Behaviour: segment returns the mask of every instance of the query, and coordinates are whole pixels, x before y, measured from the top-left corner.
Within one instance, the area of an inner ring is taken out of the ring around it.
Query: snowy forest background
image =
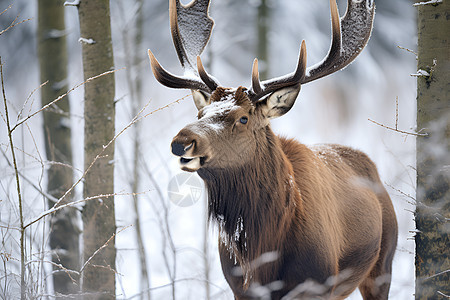
[[[111,16],[116,78],[116,132],[122,130],[134,117],[130,85],[139,78],[142,82],[139,110],[147,104],[146,112],[158,110],[124,132],[116,141],[115,180],[117,271],[117,299],[145,299],[150,295],[152,299],[231,299],[232,295],[222,274],[217,253],[217,231],[213,225],[207,226],[205,195],[195,205],[185,208],[174,205],[168,200],[167,189],[169,180],[180,171],[169,149],[171,139],[184,125],[196,119],[197,111],[190,96],[164,109],[158,109],[189,94],[186,90],[171,90],[157,83],[150,70],[147,54],[148,47],[166,68],[177,74],[181,72],[169,31],[168,16],[168,0],[118,1],[111,1]],[[397,46],[414,50],[417,45],[415,11],[410,0],[377,0],[374,30],[367,47],[351,66],[331,76],[303,86],[296,104],[287,115],[271,122],[275,132],[298,140],[305,144],[324,143],[338,143],[351,146],[366,152],[375,162],[394,204],[400,228],[397,253],[394,259],[393,276],[390,295],[392,299],[412,299],[414,291],[414,227],[411,198],[415,196],[415,138],[382,127],[369,120],[408,131],[415,130],[415,78],[409,75],[416,72],[415,55]],[[329,0],[271,0],[267,68],[270,77],[286,74],[294,69],[301,40],[306,39],[309,66],[321,60],[329,49],[330,37]],[[208,70],[225,86],[250,85],[251,63],[258,53],[257,22],[259,0],[213,0],[210,12],[215,21],[212,38],[204,54]],[[36,35],[38,19],[36,1],[22,0],[0,0],[0,12],[13,4],[7,12],[0,16],[0,28],[6,28],[19,13],[21,19],[32,18],[0,36],[0,54],[4,67],[5,87],[14,124],[20,111],[26,114],[40,109],[39,89],[29,96],[40,85]],[[0,130],[0,241],[0,298],[14,299],[20,296],[19,264],[20,250],[17,233],[18,215],[14,173],[8,161],[8,138],[3,121]],[[14,137],[18,154],[19,170],[30,181],[22,181],[26,220],[31,221],[48,209],[47,202],[39,191],[45,189],[45,171],[49,164],[45,157],[42,118],[40,113],[27,122]],[[27,234],[30,278],[36,297],[52,298],[51,265],[44,262],[49,260],[48,217],[32,225]],[[69,53],[69,88],[83,81],[77,8],[69,6],[65,8],[67,41]],[[82,175],[83,165],[83,89],[79,88],[70,93],[72,140],[75,179]],[[138,193],[140,224],[148,278],[142,278],[142,259],[136,238],[136,212],[133,205],[131,172],[135,157],[131,146],[137,137],[139,144]],[[143,39],[140,48],[135,49],[136,15],[143,14]],[[75,199],[82,199],[82,188],[80,184],[75,190]],[[130,56],[138,53],[138,65],[130,65]],[[345,11],[346,1],[338,1],[341,17]],[[350,299],[361,299],[358,291]]]

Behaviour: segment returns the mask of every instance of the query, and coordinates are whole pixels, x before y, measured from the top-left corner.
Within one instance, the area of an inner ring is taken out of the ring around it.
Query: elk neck
[[[202,168],[197,172],[205,182],[208,194],[209,218],[218,221],[222,241],[241,263],[249,263],[264,253],[280,249],[286,234],[289,230],[294,215],[301,207],[300,194],[296,186],[292,166],[282,150],[279,139],[267,125],[263,134],[257,138],[257,147],[252,159],[238,167],[224,169],[212,168]]]

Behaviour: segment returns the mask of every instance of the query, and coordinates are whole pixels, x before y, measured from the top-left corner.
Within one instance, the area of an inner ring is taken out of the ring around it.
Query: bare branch
[[[108,246],[109,242],[114,239],[116,235],[128,228],[132,226],[133,225],[130,225],[123,228],[116,233],[113,234],[106,242],[89,257],[84,264],[80,270],[80,274],[81,273],[83,272],[85,268],[93,258],[96,255],[103,249]]]
[[[441,275],[445,274],[450,272],[450,269],[447,269],[447,270],[437,273],[428,277],[426,277],[419,280],[424,281],[425,281]]]
[[[42,108],[28,116],[18,121],[16,125],[12,128],[12,132],[13,131],[19,126],[33,117],[44,110],[56,103],[60,100],[65,97],[73,91],[83,85],[89,82],[106,75],[111,74],[124,69],[125,68],[123,68],[115,70],[107,71],[98,75],[89,78],[85,81],[76,85],[73,87],[68,91],[55,99],[42,107]]]
[[[382,124],[370,119],[367,120],[386,129],[394,131],[399,133],[416,136],[428,136],[428,134],[426,133],[418,133],[410,132],[399,130],[395,128],[390,127],[383,124]]]
[[[18,171],[19,174],[21,178],[22,178],[28,183],[38,192],[43,196],[52,201],[57,202],[58,200],[58,199],[42,190],[42,189],[35,184],[34,183],[32,180],[25,176],[22,172]],[[9,166],[13,167],[12,163],[9,160],[6,154],[3,150],[4,149],[0,149],[0,150],[6,161]]]
[[[107,198],[117,196],[124,196],[135,195],[144,194],[150,191],[144,191],[146,192],[134,193],[120,193],[106,194],[102,194],[70,202],[62,205],[56,206],[56,205],[53,207],[41,213],[41,214],[25,225],[25,229],[26,228],[37,222],[43,218],[58,211],[67,207],[72,207],[84,202],[96,199]]]
[[[413,54],[416,56],[416,60],[418,57],[418,53],[412,50],[401,46],[397,46],[398,48],[404,50]]]
[[[37,90],[39,90],[49,82],[48,79],[47,81],[43,83],[33,90],[29,95],[25,101],[23,105],[21,110],[19,112],[17,118],[19,120],[22,113],[25,108],[25,107],[29,100]],[[31,113],[32,104],[31,103],[29,113]]]
[[[414,207],[417,203],[417,200],[412,196],[404,192],[385,182],[385,185],[396,191],[402,195],[412,200],[406,200],[407,203],[413,205]]]
[[[19,208],[20,230],[20,243],[21,261],[20,259],[21,270],[20,274],[21,280],[21,300],[24,300],[26,296],[25,292],[25,240],[25,231],[23,215],[23,207],[18,168],[15,153],[11,127],[9,119],[8,107],[4,85],[3,68],[3,64],[0,56],[0,74],[2,90],[2,94],[4,102],[5,116],[9,141],[13,162],[14,169],[15,173],[16,185],[18,197]]]
[[[10,4],[7,8],[3,10],[0,14],[1,15],[11,8],[13,4]]]
[[[438,294],[445,297],[450,299],[450,295],[445,294],[440,291],[437,291],[437,295]]]
[[[409,132],[401,130],[398,129],[399,112],[398,105],[398,95],[396,98],[395,123],[395,128],[390,127],[375,121],[370,119],[368,119],[369,121],[386,129],[394,131],[399,133],[416,136],[428,136],[428,133],[421,133],[422,129],[418,132]]]
[[[26,19],[23,20],[17,23],[16,22],[19,17],[19,15],[17,15],[15,19],[12,21],[10,25],[1,31],[0,30],[0,35],[1,35],[12,28],[22,23],[32,20],[32,18]],[[0,14],[0,15],[2,14],[8,9],[13,5],[11,5],[5,10]]]
[[[130,123],[126,126],[109,141],[107,145],[104,145],[102,151],[99,153],[80,177],[65,193],[62,197],[58,199],[55,204],[52,208],[42,213],[32,221],[25,225],[25,228],[37,222],[41,219],[48,215],[53,213],[65,207],[70,206],[87,201],[89,200],[107,196],[110,197],[118,194],[101,195],[90,197],[63,205],[59,205],[67,195],[71,193],[76,186],[84,179],[86,174],[87,174],[98,159],[102,157],[103,152],[124,132],[135,123],[152,114],[170,106],[171,105],[179,102],[187,97],[187,96],[176,100],[143,116],[139,117],[139,116],[147,107],[149,104],[148,102],[141,111],[133,119]]]

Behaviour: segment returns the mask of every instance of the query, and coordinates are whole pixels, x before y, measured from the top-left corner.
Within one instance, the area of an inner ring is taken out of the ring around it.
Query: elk
[[[217,222],[219,229],[219,252],[223,273],[236,299],[344,299],[358,287],[364,299],[388,299],[392,263],[397,241],[397,221],[391,200],[380,180],[375,164],[363,152],[339,145],[321,145],[308,147],[294,140],[278,136],[271,129],[270,120],[283,115],[291,109],[299,93],[301,85],[323,77],[347,66],[364,48],[371,33],[375,6],[371,0],[349,0],[346,14],[340,19],[336,0],[330,0],[332,29],[332,40],[329,52],[322,62],[306,69],[306,45],[302,40],[297,66],[294,72],[278,78],[260,81],[257,58],[253,63],[251,87],[224,88],[203,67],[200,56],[211,35],[213,21],[209,16],[209,0],[195,0],[184,6],[177,0],[169,0],[170,28],[178,57],[186,75],[178,76],[170,73],[161,66],[149,49],[148,53],[153,73],[160,83],[170,88],[191,89],[199,120],[185,126],[172,140],[171,152],[177,156],[182,170],[197,173],[204,180],[208,195],[209,218]]]

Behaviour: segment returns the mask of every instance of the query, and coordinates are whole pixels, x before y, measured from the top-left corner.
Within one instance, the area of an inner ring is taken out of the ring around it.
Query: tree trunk
[[[269,73],[269,52],[269,44],[268,40],[269,36],[270,16],[270,9],[268,6],[268,0],[261,0],[258,6],[257,15],[257,34],[258,38],[257,43],[257,56],[259,63],[260,79],[264,80],[268,79]]]
[[[114,102],[115,90],[114,74],[109,74],[85,84],[84,121],[85,119],[84,162],[85,170],[95,161],[85,178],[84,185],[84,197],[105,196],[85,203],[82,214],[83,224],[83,240],[84,244],[83,255],[84,264],[87,264],[82,275],[82,289],[88,299],[115,299],[115,261],[116,253],[114,239],[116,229],[115,220],[114,197],[110,195],[114,194],[114,143],[104,148],[113,138],[115,133],[115,106]],[[109,0],[82,0],[79,5],[79,14],[82,49],[84,78],[86,79],[113,69],[114,64],[111,34]]]
[[[450,41],[450,0],[444,0],[439,4],[418,5],[418,69],[426,71],[419,76],[417,82],[418,89],[417,104],[417,130],[423,129],[429,134],[425,137],[417,137],[417,176],[416,239],[416,288],[415,295],[416,299],[447,299],[450,294],[450,248],[449,233],[450,203],[450,83],[450,61],[449,57]]]
[[[47,104],[61,95],[67,92],[67,51],[65,33],[64,5],[62,1],[44,0],[38,0],[38,46],[40,69],[40,78],[41,82],[49,81],[41,90],[41,100],[43,106]],[[44,123],[45,145],[47,160],[58,164],[51,163],[47,173],[47,192],[58,199],[70,188],[73,183],[71,139],[70,118],[70,110],[68,98],[66,96],[51,108],[44,111]],[[50,234],[49,241],[52,252],[54,289],[57,294],[72,294],[78,292],[79,277],[76,273],[68,272],[63,269],[72,270],[79,270],[80,257],[79,252],[79,229],[77,225],[77,212],[75,208],[66,208],[55,213],[50,220]],[[60,204],[65,204],[73,200],[69,194]],[[49,207],[53,207],[55,203],[49,199]]]

